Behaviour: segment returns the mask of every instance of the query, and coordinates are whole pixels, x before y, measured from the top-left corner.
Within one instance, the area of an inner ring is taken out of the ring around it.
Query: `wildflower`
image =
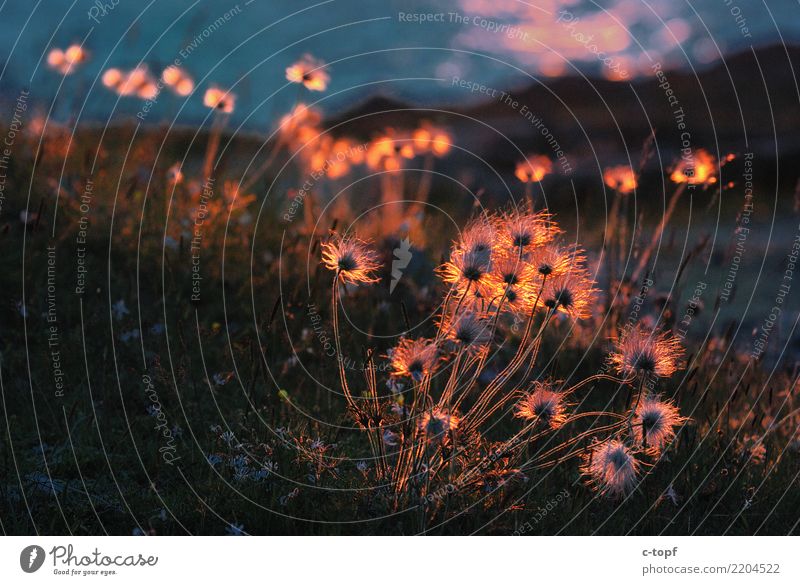
[[[424,339],[402,339],[396,348],[391,349],[390,359],[393,370],[391,375],[395,377],[408,376],[418,382],[434,370],[438,362],[438,348],[432,340]]]
[[[622,194],[628,194],[635,190],[638,184],[636,176],[632,168],[625,165],[606,168],[603,175],[605,184],[609,187],[617,191]]]
[[[503,308],[512,312],[521,314],[530,312],[534,299],[533,289],[534,277],[532,267],[526,262],[509,254],[501,254],[493,265],[488,280],[494,298],[505,298]]]
[[[442,327],[445,331],[448,339],[465,348],[475,350],[481,350],[490,340],[490,328],[489,321],[475,312],[470,310],[462,310],[457,315],[449,317],[442,323]]]
[[[88,52],[79,45],[72,45],[65,50],[55,48],[48,53],[47,60],[48,66],[53,69],[64,75],[68,75],[74,72],[75,68],[80,64],[84,62],[88,59]]]
[[[124,76],[123,72],[118,69],[114,68],[110,68],[103,73],[101,80],[104,86],[110,89],[116,89],[121,86]]]
[[[541,155],[531,155],[524,160],[518,163],[515,170],[515,175],[522,183],[537,182],[542,181],[546,175],[550,174],[552,167],[552,163],[548,157]]]
[[[557,230],[546,214],[516,210],[504,214],[499,221],[499,246],[508,250],[512,249],[520,254],[525,254],[551,241],[556,234]]]
[[[672,503],[673,505],[677,506],[680,498],[674,489],[673,484],[672,486],[671,482],[664,494],[664,497],[668,498]]]
[[[537,274],[543,277],[554,277],[561,276],[575,270],[579,270],[585,263],[585,257],[580,249],[574,248],[565,248],[555,244],[548,244],[537,248],[530,254],[529,261],[531,268],[535,270]]]
[[[171,65],[162,71],[162,81],[178,95],[184,97],[192,93],[194,89],[194,82],[187,72],[175,65]]]
[[[302,59],[286,69],[286,79],[291,82],[304,85],[308,90],[317,91],[324,91],[327,87],[330,77],[326,69],[324,62],[316,59],[309,55],[305,55]]]
[[[655,397],[649,396],[641,401],[634,414],[632,423],[635,438],[638,444],[652,454],[657,455],[671,442],[675,435],[674,428],[687,420],[680,416],[679,411],[675,405],[669,402],[662,401]]]
[[[444,434],[457,428],[459,420],[457,416],[437,407],[434,408],[422,414],[418,423],[419,430],[424,432],[430,437],[443,438]]]
[[[590,309],[597,290],[592,287],[593,281],[589,279],[584,270],[578,269],[565,274],[550,278],[546,281],[543,293],[544,305],[552,311],[563,313],[574,319],[585,319],[591,315]]]
[[[335,236],[322,246],[322,261],[326,268],[335,272],[340,280],[345,283],[360,284],[366,284],[373,283],[379,280],[374,274],[380,267],[377,253],[368,247],[367,243],[357,238],[350,236],[341,237]]]
[[[600,494],[615,497],[621,497],[630,492],[636,484],[639,465],[632,452],[620,441],[616,439],[611,439],[594,448],[585,463],[583,470]]]
[[[515,409],[515,417],[530,420],[540,421],[555,430],[566,422],[566,408],[563,395],[553,389],[550,384],[536,381],[531,391],[525,393]]]
[[[460,240],[454,247],[454,251],[473,254],[478,258],[488,263],[491,257],[492,250],[496,242],[497,234],[494,222],[489,218],[485,216],[481,216],[468,223],[461,234]]]
[[[482,295],[491,293],[484,287],[489,286],[488,275],[491,269],[492,251],[495,242],[496,232],[491,220],[482,216],[468,224],[462,232],[460,240],[453,245],[449,261],[438,270],[444,281],[462,287],[474,286]]]
[[[452,142],[450,135],[445,131],[434,126],[427,122],[423,122],[421,126],[413,131],[412,136],[414,151],[419,154],[431,153],[438,157],[446,155],[451,150]]]
[[[444,282],[463,288],[475,287],[472,292],[484,293],[490,284],[488,278],[491,266],[489,254],[483,252],[456,250],[451,255],[450,261],[441,266],[438,271]]]
[[[670,176],[671,180],[676,183],[687,183],[691,185],[704,184],[712,184],[717,182],[717,169],[718,167],[716,159],[704,149],[697,149],[677,163]]]
[[[212,87],[207,89],[204,95],[204,105],[209,108],[218,110],[224,113],[229,114],[233,112],[235,103],[236,96],[228,91],[216,87]]]
[[[385,135],[375,138],[366,149],[365,162],[370,169],[388,171],[398,171],[402,166],[403,159],[413,159],[416,155],[413,139],[408,134],[396,132],[390,129]]]
[[[683,350],[678,340],[667,332],[650,331],[639,325],[627,333],[618,344],[618,351],[611,355],[612,362],[616,365],[619,372],[625,375],[653,375],[659,377],[671,377],[681,366],[681,359],[683,355]]]

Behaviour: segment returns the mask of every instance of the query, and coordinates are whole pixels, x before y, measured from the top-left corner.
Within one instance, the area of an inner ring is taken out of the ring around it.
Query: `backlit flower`
[[[638,324],[626,333],[618,342],[617,352],[611,354],[611,358],[620,373],[627,375],[653,375],[659,377],[670,377],[680,368],[683,351],[679,341],[668,332],[652,331]]]
[[[64,75],[68,75],[74,72],[75,68],[80,64],[84,62],[88,59],[88,52],[79,45],[72,45],[65,50],[55,48],[50,51],[47,56],[47,63],[49,67]]]
[[[563,247],[557,244],[549,244],[536,248],[529,256],[529,263],[533,271],[541,277],[557,277],[568,273],[575,270],[581,270],[585,264],[585,257],[583,253],[580,249],[573,247]]]
[[[403,339],[396,347],[391,350],[389,356],[392,368],[392,376],[399,377],[410,377],[418,382],[433,371],[438,363],[439,359],[437,345],[430,339]]]
[[[536,381],[530,391],[524,393],[521,399],[517,404],[514,415],[519,418],[540,421],[554,430],[559,427],[566,421],[566,410],[563,394],[554,390],[550,384]]]
[[[309,55],[305,55],[302,59],[286,69],[286,79],[291,82],[304,85],[308,89],[314,91],[324,91],[327,87],[330,77],[326,69],[324,62],[313,58]]]
[[[549,277],[545,283],[542,295],[544,306],[553,311],[563,313],[575,319],[585,319],[591,315],[591,306],[597,291],[593,287],[593,282],[582,269],[576,269],[567,273],[553,277]]]
[[[518,163],[515,170],[515,176],[521,181],[525,183],[532,182],[539,182],[543,180],[546,175],[550,174],[552,167],[552,162],[548,157],[541,155],[531,155],[525,160]]]
[[[589,476],[591,482],[600,494],[618,498],[627,494],[636,486],[639,464],[632,452],[619,440],[611,439],[595,447],[586,459],[583,472]]]
[[[704,149],[697,149],[680,159],[671,173],[670,179],[676,183],[687,183],[691,185],[702,184],[712,184],[717,182],[717,171],[718,167],[716,159]]]
[[[458,249],[451,254],[450,261],[443,264],[437,271],[441,276],[444,282],[457,286],[461,290],[471,288],[473,292],[478,292],[483,296],[489,285],[489,273],[491,266],[490,255],[474,251],[466,251]]]
[[[498,246],[510,251],[513,249],[516,253],[524,254],[551,241],[559,231],[546,213],[525,211],[526,210],[515,210],[504,214],[498,219]]]
[[[445,439],[444,434],[458,427],[459,420],[457,416],[437,407],[435,407],[429,411],[424,412],[420,417],[418,424],[419,429],[426,434],[429,438],[440,439]]]
[[[491,291],[492,298],[497,299],[505,297],[503,308],[515,313],[529,313],[533,300],[533,296],[535,276],[531,266],[525,261],[511,254],[498,254],[494,261],[487,279],[488,287]]]
[[[605,184],[609,187],[616,190],[620,193],[627,194],[635,190],[637,186],[637,180],[636,175],[631,167],[624,165],[606,168],[603,175]]]
[[[640,446],[653,454],[658,454],[671,442],[675,435],[675,427],[684,423],[686,419],[680,416],[678,408],[670,402],[660,400],[652,396],[648,396],[640,402],[634,414],[632,422],[635,439]]]
[[[460,310],[455,316],[450,315],[442,322],[441,327],[445,332],[447,339],[464,349],[475,351],[481,351],[489,343],[491,334],[490,325],[490,320],[471,310]]]
[[[222,112],[228,114],[233,112],[235,103],[236,96],[228,91],[215,87],[211,87],[205,91],[203,101],[205,106]]]
[[[361,283],[365,284],[377,282],[379,278],[374,274],[381,266],[376,252],[370,248],[366,242],[351,236],[340,237],[336,234],[326,243],[322,245],[322,261],[326,268],[336,272],[342,282],[357,284]]]
[[[166,68],[162,73],[162,81],[178,95],[184,97],[190,95],[194,88],[194,82],[187,72],[177,66],[173,65]]]
[[[438,157],[444,156],[450,151],[452,143],[450,136],[446,131],[433,126],[427,122],[423,122],[421,126],[413,131],[412,136],[413,146],[417,154],[431,153]]]
[[[105,71],[101,79],[104,86],[122,96],[133,96],[148,100],[154,99],[159,94],[159,86],[146,65],[140,65],[129,71],[123,71],[118,69],[112,68]]]

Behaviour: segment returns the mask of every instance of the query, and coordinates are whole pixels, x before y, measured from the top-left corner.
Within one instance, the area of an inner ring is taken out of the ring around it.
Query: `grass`
[[[714,302],[728,262],[716,255],[704,307],[685,342],[691,366],[658,387],[691,419],[632,493],[622,501],[602,497],[588,487],[575,459],[473,490],[444,490],[394,508],[388,489],[376,480],[365,434],[348,416],[327,341],[332,342],[330,274],[318,266],[321,238],[347,216],[337,209],[322,215],[311,239],[303,216],[283,222],[291,195],[286,190],[303,183],[304,171],[289,167],[267,196],[235,207],[225,229],[224,177],[235,178],[255,143],[245,139],[232,142],[221,160],[200,245],[200,300],[194,300],[191,220],[201,197],[200,169],[206,137],[155,130],[135,136],[131,127],[81,131],[71,142],[62,128],[50,127],[44,135],[21,138],[15,147],[2,214],[3,244],[2,410],[0,528],[7,534],[223,534],[227,533],[278,534],[778,534],[796,533],[800,515],[798,418],[794,395],[797,379],[794,352],[780,351],[788,332],[776,331],[763,361],[749,361],[747,338],[730,323],[744,314],[742,305],[725,306],[715,320]],[[389,294],[387,267],[378,286],[349,290],[343,300],[343,355],[358,395],[367,350],[374,349],[381,392],[387,397],[384,355],[398,332],[420,322],[419,335],[432,335],[433,323],[424,320],[440,303],[444,288],[432,275],[456,233],[447,221],[432,214],[422,227],[425,254],[416,254],[394,293]],[[602,314],[573,329],[557,323],[541,349],[551,377],[578,381],[602,369],[610,347]],[[649,293],[643,313],[679,320],[695,281],[706,278],[702,260],[708,249],[693,258],[668,301]],[[581,395],[586,410],[625,407],[625,392],[601,380]],[[431,200],[463,224],[473,212],[453,186],[443,181],[431,190]],[[683,254],[672,244],[655,274],[659,294],[669,290]],[[505,440],[521,427],[508,415],[495,417],[485,437],[488,442]],[[602,228],[592,217],[579,233],[593,261],[601,245]],[[346,183],[325,179],[301,208],[321,210],[321,201]],[[354,204],[354,192],[375,199],[386,185],[365,182],[344,191]],[[169,166],[187,156],[184,181],[173,187],[167,180]],[[375,243],[386,267],[391,264],[395,241],[388,237]],[[76,295],[80,249],[85,249],[86,287]],[[64,376],[63,394],[55,386],[53,350]],[[747,287],[756,260],[749,255],[739,287]],[[82,216],[89,217],[85,243],[77,241]],[[38,214],[25,225],[15,215],[26,208]],[[766,309],[773,292],[758,290],[758,303]],[[729,221],[740,201],[725,204]],[[686,217],[680,209],[673,225],[682,226]],[[615,310],[623,316],[632,305],[624,303]],[[499,207],[503,199],[489,199],[486,205]],[[416,193],[414,178],[403,187]],[[511,359],[506,347],[498,360]]]

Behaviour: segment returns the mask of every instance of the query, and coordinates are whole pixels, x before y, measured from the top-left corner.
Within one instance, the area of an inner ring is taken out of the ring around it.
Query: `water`
[[[215,1],[51,0],[32,2],[13,0],[0,3],[0,52],[3,64],[0,94],[12,100],[24,86],[31,89],[31,101],[56,117],[98,121],[140,114],[145,123],[166,121],[193,124],[203,121],[207,111],[202,104],[202,93],[211,83],[230,89],[238,95],[234,121],[254,130],[267,128],[297,100],[318,101],[325,113],[339,112],[377,94],[420,105],[442,105],[482,99],[481,91],[471,92],[453,83],[454,77],[489,88],[505,89],[563,75],[588,74],[625,80],[646,75],[655,60],[677,68],[702,68],[736,52],[780,42],[800,42],[800,5],[794,0],[770,0],[769,5],[741,0],[700,0],[688,3],[671,0],[600,2],[560,0],[380,0],[265,0]],[[99,77],[107,67],[131,68],[142,62],[157,74],[177,57],[197,82],[195,93],[185,98],[164,91],[142,117],[142,100],[119,96],[103,87]],[[330,62],[332,80],[326,93],[305,94],[285,81],[284,69],[306,52]],[[46,67],[47,50],[81,42],[91,53],[91,60],[67,78]]]

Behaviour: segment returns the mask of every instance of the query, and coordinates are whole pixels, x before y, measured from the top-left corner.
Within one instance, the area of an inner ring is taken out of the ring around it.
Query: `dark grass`
[[[94,181],[86,255],[88,272],[85,293],[75,295],[78,201],[96,153],[97,133],[79,136],[67,159],[53,238],[55,189],[61,169],[64,135],[47,138],[32,181],[35,141],[17,144],[2,214],[2,362],[0,528],[7,534],[130,534],[136,530],[156,534],[224,534],[232,523],[253,534],[593,534],[795,534],[800,516],[798,417],[767,433],[770,424],[794,408],[795,351],[781,352],[789,331],[775,332],[768,357],[747,367],[749,329],[724,337],[743,321],[760,322],[769,302],[746,314],[739,303],[715,321],[713,304],[727,261],[720,243],[702,313],[686,346],[698,369],[680,373],[659,387],[692,419],[632,496],[621,502],[600,498],[584,484],[576,458],[483,492],[446,494],[428,507],[417,504],[393,512],[385,491],[355,464],[370,457],[365,438],[345,414],[333,357],[328,356],[309,316],[310,304],[321,314],[320,329],[330,338],[329,274],[317,269],[318,245],[312,242],[311,271],[306,273],[307,238],[280,220],[294,177],[285,178],[264,206],[255,236],[251,226],[231,229],[222,276],[222,231],[207,232],[201,252],[204,272],[201,301],[192,301],[190,242],[177,236],[162,255],[167,186],[163,179],[166,168],[186,152],[187,136],[172,137],[151,173],[161,133],[137,137],[130,162],[122,166],[130,131],[116,128],[103,141]],[[425,259],[417,257],[395,294],[388,295],[388,282],[347,294],[344,305],[358,327],[375,335],[389,335],[405,329],[403,311],[416,324],[438,304],[442,291],[431,273],[454,234],[433,221]],[[590,323],[570,337],[572,345],[550,368],[552,376],[577,380],[601,369],[608,348],[604,334],[588,351],[580,340],[598,331],[599,323]],[[47,249],[56,246],[56,322],[65,390],[56,396],[48,336]],[[559,213],[591,252],[599,248],[602,231],[594,214],[584,212],[573,226],[574,206],[568,199]],[[384,355],[390,341],[370,342],[364,334],[346,333],[344,350],[357,389],[367,346]],[[624,408],[625,393],[603,382],[584,393],[584,408]],[[444,183],[433,197],[463,223],[472,205]],[[668,289],[681,255],[673,241],[655,272],[660,289]],[[672,311],[679,315],[692,284],[704,276],[701,253],[681,281]],[[151,380],[173,441],[158,433],[159,419],[148,413],[147,379]],[[489,434],[498,441],[510,436],[519,425],[507,415],[498,419]],[[724,228],[728,237],[741,198],[724,207]],[[251,147],[236,143],[223,171],[235,177],[236,156]],[[584,210],[595,208],[597,195],[587,185],[578,202]],[[42,213],[26,227],[15,217],[27,205]],[[764,451],[755,457],[743,442],[764,435]],[[710,225],[705,218],[689,237],[694,244]],[[124,298],[129,313],[115,317],[111,307]],[[769,252],[773,273],[782,261],[780,252]],[[171,231],[186,205],[174,212],[166,228]],[[544,351],[549,359],[559,337],[553,336]],[[769,299],[772,287],[758,288],[758,299]],[[499,194],[485,200],[491,208],[504,202]],[[176,190],[176,201],[190,197],[184,185]],[[390,263],[392,244],[378,243]],[[645,310],[654,315],[659,307],[651,297]],[[687,214],[681,213],[672,224],[685,227]],[[254,218],[264,199],[261,194],[251,208]],[[110,219],[115,193],[118,199],[113,228]],[[780,225],[789,234],[793,219]],[[247,454],[246,470],[237,457]],[[27,317],[20,313],[24,293]],[[191,162],[203,152],[195,146]],[[177,459],[167,465],[164,452]],[[756,251],[747,260],[757,265]]]

